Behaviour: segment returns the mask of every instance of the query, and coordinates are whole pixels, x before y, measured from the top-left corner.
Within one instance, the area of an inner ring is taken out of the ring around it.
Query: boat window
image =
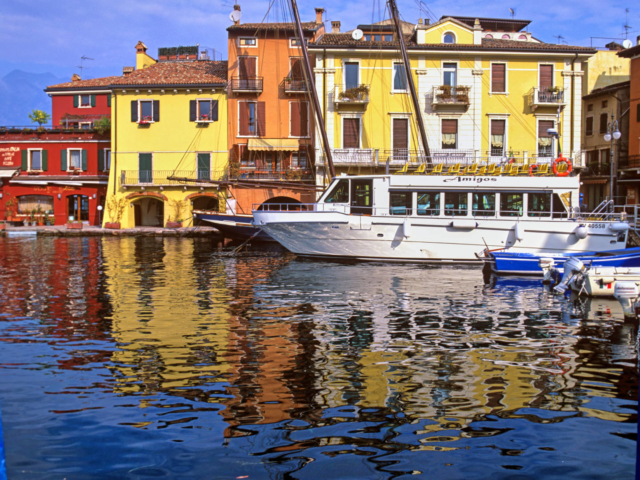
[[[482,192],[480,193],[473,193],[473,216],[495,216],[495,193]]]
[[[500,216],[523,216],[523,193],[500,193]]]
[[[467,192],[445,192],[445,215],[450,216],[466,216],[468,208],[468,196]]]
[[[560,218],[567,217],[567,213],[571,211],[571,192],[567,192],[561,195],[554,193],[553,196],[552,210],[553,212],[553,218]]]
[[[327,203],[349,203],[349,180],[343,179],[338,181],[336,185],[323,202]]]
[[[528,214],[529,217],[551,217],[551,193],[529,193]]]
[[[440,193],[432,193],[434,192],[424,193],[420,192],[416,195],[418,195],[417,206],[417,215],[423,215],[440,216]]]
[[[412,215],[412,192],[390,192],[390,215]]]

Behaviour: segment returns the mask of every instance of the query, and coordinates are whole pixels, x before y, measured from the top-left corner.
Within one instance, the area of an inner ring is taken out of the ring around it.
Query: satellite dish
[[[361,40],[363,37],[363,31],[359,29],[355,29],[352,33],[352,38],[355,40]]]
[[[239,10],[233,10],[229,16],[230,20],[235,23],[240,21],[242,16],[242,12]]]
[[[623,46],[626,50],[627,49],[632,47],[632,43],[631,40],[627,39],[626,38],[623,42]]]

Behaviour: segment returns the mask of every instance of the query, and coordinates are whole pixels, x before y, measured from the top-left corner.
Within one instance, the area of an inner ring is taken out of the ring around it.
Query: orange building
[[[640,176],[638,172],[640,168],[640,36],[638,36],[637,46],[632,47],[618,52],[618,56],[631,59],[630,72],[629,128],[628,151],[628,163],[620,166],[627,169],[623,178],[618,180],[621,183],[626,183],[627,203],[631,203],[636,204],[640,203]]]
[[[230,159],[230,179],[272,182],[277,181],[314,184],[313,162],[314,142],[313,129],[314,125],[308,86],[303,73],[303,59],[300,42],[293,23],[276,23],[242,24],[237,22],[228,29],[228,140]],[[290,199],[306,202],[315,201],[315,192],[294,188],[243,188],[232,186],[229,193],[237,202],[238,213],[250,213],[252,204],[261,203],[270,199],[283,203]],[[302,23],[305,41],[314,41],[325,32],[322,19],[323,9],[317,7],[315,21]]]

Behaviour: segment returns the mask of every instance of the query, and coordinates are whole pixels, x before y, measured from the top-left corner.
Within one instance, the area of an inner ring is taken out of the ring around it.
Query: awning
[[[582,179],[582,184],[587,185],[606,184],[608,181],[608,179],[584,179],[583,181]]]
[[[299,150],[299,141],[296,139],[248,139],[248,150],[259,151],[295,151]]]
[[[0,178],[10,178],[14,176],[17,173],[17,169],[0,169]]]

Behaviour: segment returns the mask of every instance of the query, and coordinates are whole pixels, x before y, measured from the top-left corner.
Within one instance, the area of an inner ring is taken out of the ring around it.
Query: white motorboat
[[[293,212],[290,205],[272,206],[267,210],[253,209],[254,223],[292,252],[304,256],[342,258],[362,260],[443,263],[451,262],[480,263],[479,251],[508,248],[513,252],[563,253],[568,252],[597,252],[626,248],[629,226],[623,214],[604,213],[602,208],[590,213],[580,213],[576,207],[579,203],[579,176],[530,176],[435,175],[414,175],[341,176],[336,178],[316,204],[299,204]]]

